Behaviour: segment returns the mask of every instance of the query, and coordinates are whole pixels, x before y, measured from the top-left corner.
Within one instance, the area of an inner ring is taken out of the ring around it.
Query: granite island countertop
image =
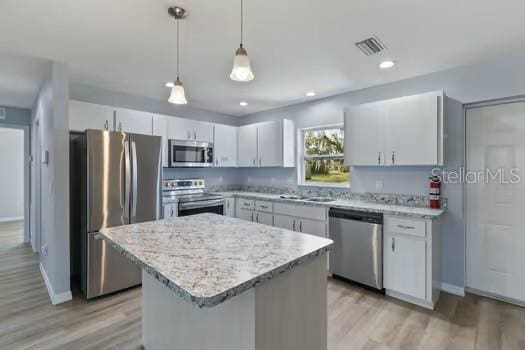
[[[338,199],[328,202],[313,202],[304,200],[281,198],[280,194],[274,194],[258,192],[232,191],[224,192],[213,192],[228,197],[234,197],[248,199],[271,200],[271,201],[302,205],[333,208],[338,208],[364,211],[380,213],[387,215],[401,216],[428,219],[436,219],[442,216],[447,211],[444,209],[434,209],[426,207],[420,207],[371,202],[362,200],[344,199]]]
[[[200,307],[213,307],[273,277],[290,270],[323,254],[331,249],[332,241],[328,239],[218,215],[208,213],[103,229],[99,237],[107,241],[111,246],[184,299]]]

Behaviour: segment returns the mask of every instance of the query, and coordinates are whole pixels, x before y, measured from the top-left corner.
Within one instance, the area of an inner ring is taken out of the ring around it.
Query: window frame
[[[344,152],[340,155],[314,156],[309,156],[305,155],[305,150],[306,146],[305,141],[305,133],[311,131],[317,131],[329,129],[344,129],[344,123],[339,123],[335,124],[331,124],[319,126],[297,129],[297,181],[298,186],[307,187],[314,187],[335,188],[350,189],[350,182],[342,183],[333,183],[307,182],[305,180],[305,161],[309,159],[343,159],[344,162]]]

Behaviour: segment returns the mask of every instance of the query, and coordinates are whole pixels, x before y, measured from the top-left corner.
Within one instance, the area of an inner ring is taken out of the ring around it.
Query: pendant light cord
[[[240,9],[241,7],[241,41],[240,45],[241,49],[243,47],[244,39],[244,31],[243,33],[244,27],[244,19],[243,17],[244,13],[243,0],[240,0],[241,4]]]
[[[176,65],[177,73],[177,80],[179,80],[179,21],[181,20],[177,19],[177,52],[176,56],[177,60],[177,67]]]

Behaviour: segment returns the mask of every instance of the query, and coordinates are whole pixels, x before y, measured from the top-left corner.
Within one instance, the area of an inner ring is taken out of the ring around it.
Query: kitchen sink
[[[312,202],[317,202],[324,203],[336,201],[334,199],[326,198],[309,198],[304,200]]]
[[[284,199],[297,200],[307,200],[310,198],[306,196],[284,195],[281,195],[280,198]]]

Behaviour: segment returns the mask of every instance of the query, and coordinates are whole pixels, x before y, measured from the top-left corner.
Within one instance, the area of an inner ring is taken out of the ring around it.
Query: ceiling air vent
[[[375,35],[371,37],[356,43],[355,45],[366,55],[368,56],[379,53],[380,52],[386,49],[386,47]]]
[[[0,120],[5,120],[6,118],[6,109],[4,108],[0,108]]]

